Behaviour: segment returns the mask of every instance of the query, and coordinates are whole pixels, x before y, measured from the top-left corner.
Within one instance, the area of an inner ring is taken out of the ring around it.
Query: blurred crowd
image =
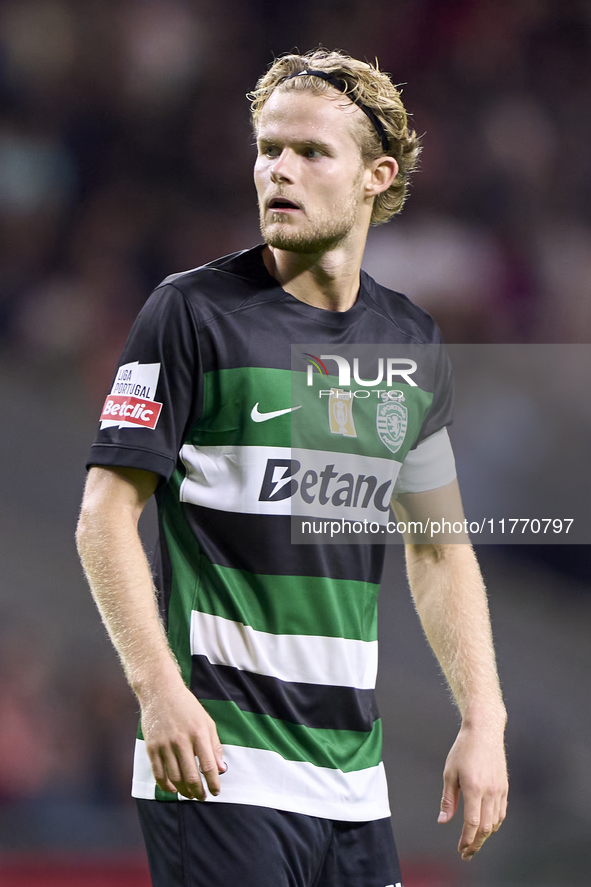
[[[383,283],[406,292],[434,313],[451,341],[586,341],[591,331],[591,67],[591,6],[583,0],[328,0],[293,0],[288,4],[250,0],[2,0],[0,18],[0,338],[21,357],[55,365],[74,365],[100,400],[131,321],[153,286],[166,274],[194,266],[259,240],[251,168],[254,154],[245,95],[276,53],[323,44],[378,61],[404,88],[404,99],[424,140],[423,163],[402,218],[373,233],[365,264]]]
[[[130,700],[131,695],[121,681],[115,661],[83,662],[75,669],[69,658],[66,672],[59,643],[32,620],[4,620],[0,640],[0,805],[22,801],[66,798],[93,803],[119,803],[128,801],[129,756],[136,718]]]

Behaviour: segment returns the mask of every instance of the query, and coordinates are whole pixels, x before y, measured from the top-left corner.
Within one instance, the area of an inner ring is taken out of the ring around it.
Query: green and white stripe
[[[385,521],[385,511],[377,505],[388,505],[401,464],[392,459],[367,456],[355,456],[345,453],[284,447],[244,446],[204,446],[184,445],[180,454],[187,474],[181,486],[180,497],[182,502],[218,510],[252,514],[297,515],[316,518]],[[294,480],[297,485],[294,495],[273,501],[261,499],[261,489],[271,460],[294,462],[294,474],[284,465],[277,467],[271,475],[274,496]],[[328,465],[334,474],[328,487],[328,501],[322,502],[320,495],[320,474]],[[316,477],[316,486],[307,493],[307,502],[302,496],[300,482],[309,471],[308,477]],[[373,492],[379,489],[383,491],[377,504]],[[350,491],[351,504],[345,503]]]
[[[227,665],[249,672],[270,676],[283,681],[370,689],[374,689],[377,672],[377,641],[367,642],[337,637],[268,633],[221,617],[193,611],[191,619],[191,651],[193,655],[205,655],[212,665]]]
[[[225,743],[222,738],[224,759],[229,766],[221,781],[221,791],[218,797],[208,796],[207,803],[245,803],[345,821],[355,821],[385,818],[390,815],[385,772],[382,763],[360,769],[347,771],[299,760],[291,760],[271,749]],[[143,739],[137,739],[135,748],[133,795],[137,797],[152,799],[156,797],[157,790]],[[223,733],[223,725],[218,720],[218,729]]]

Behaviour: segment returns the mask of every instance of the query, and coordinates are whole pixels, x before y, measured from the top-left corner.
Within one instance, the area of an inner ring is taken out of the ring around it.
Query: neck
[[[279,283],[283,289],[299,300],[313,306],[327,310],[343,312],[351,308],[357,299],[360,282],[360,271],[364,242],[356,249],[343,245],[321,254],[309,253],[302,254],[283,250],[267,245],[263,251],[263,257],[267,270]]]

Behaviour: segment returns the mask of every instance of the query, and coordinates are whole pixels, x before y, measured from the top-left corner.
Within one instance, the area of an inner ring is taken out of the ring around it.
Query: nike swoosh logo
[[[253,408],[250,415],[252,420],[259,423],[291,412],[301,408],[301,405],[291,408],[263,413],[258,411],[259,403],[258,401]]]

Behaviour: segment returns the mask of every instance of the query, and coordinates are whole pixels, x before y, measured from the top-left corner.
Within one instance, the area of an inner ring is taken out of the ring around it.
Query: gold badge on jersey
[[[353,417],[353,396],[351,391],[343,391],[334,387],[331,391],[328,405],[329,415],[329,425],[331,433],[338,434],[349,437],[357,437]]]

